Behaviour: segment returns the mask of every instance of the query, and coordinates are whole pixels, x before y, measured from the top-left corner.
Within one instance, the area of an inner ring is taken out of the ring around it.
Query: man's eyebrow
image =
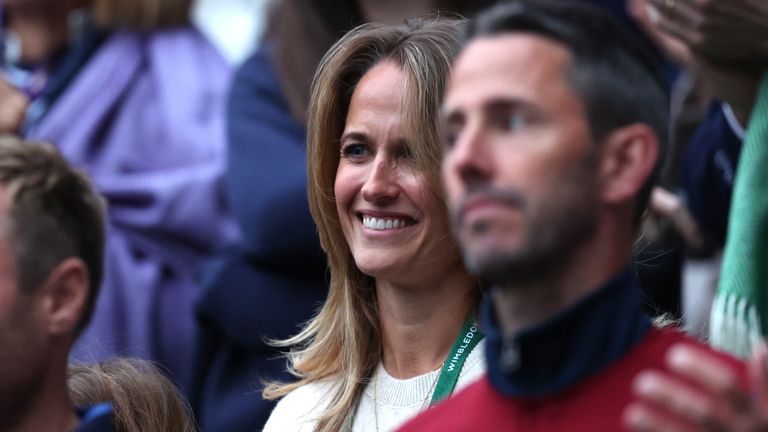
[[[490,112],[504,110],[514,110],[518,109],[522,110],[535,112],[539,110],[535,104],[523,98],[510,96],[499,96],[484,102],[481,107],[484,112]],[[465,117],[464,110],[457,108],[451,108],[441,112],[439,121],[443,124],[452,124],[463,121]]]
[[[536,111],[537,109],[535,105],[529,101],[518,97],[497,97],[483,104],[483,111],[493,111],[513,109],[519,109],[532,111]]]
[[[445,111],[441,111],[439,117],[439,124],[445,125],[459,122],[464,119],[464,115],[462,111],[458,109],[452,109]]]

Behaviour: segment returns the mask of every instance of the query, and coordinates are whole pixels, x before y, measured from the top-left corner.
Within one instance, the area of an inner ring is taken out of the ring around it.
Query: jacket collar
[[[572,306],[540,324],[525,329],[510,338],[504,338],[495,319],[491,296],[487,296],[483,303],[481,312],[482,326],[487,338],[486,348],[489,381],[498,391],[507,396],[529,397],[546,396],[568,388],[609,366],[636,345],[650,329],[650,321],[643,311],[641,293],[633,282],[633,271],[628,267]]]

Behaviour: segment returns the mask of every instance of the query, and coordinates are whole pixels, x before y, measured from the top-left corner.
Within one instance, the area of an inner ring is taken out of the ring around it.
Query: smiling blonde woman
[[[313,84],[308,122],[309,202],[329,264],[331,278],[329,295],[319,314],[296,336],[278,344],[292,349],[288,360],[297,382],[270,384],[264,391],[265,398],[283,398],[272,413],[264,431],[389,431],[484,373],[482,338],[473,320],[480,291],[477,282],[466,272],[451,234],[439,181],[440,141],[437,130],[438,111],[453,56],[460,21],[436,20],[414,20],[400,26],[366,24],[352,31],[332,47],[321,63]]]

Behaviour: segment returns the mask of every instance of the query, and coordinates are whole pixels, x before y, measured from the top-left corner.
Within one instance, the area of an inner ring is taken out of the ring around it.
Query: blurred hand
[[[683,57],[688,67],[700,73],[713,94],[730,105],[743,126],[747,126],[758,84],[763,71],[768,64],[768,1],[764,0],[631,0],[635,3],[645,3],[647,11],[645,19],[651,23],[651,33],[657,32],[673,37],[687,48],[682,50],[677,43],[663,42],[674,47],[678,57]]]
[[[764,0],[648,0],[654,10],[652,18],[659,29],[678,38],[691,48],[691,50],[711,59],[732,61],[754,59],[757,55],[764,63],[768,56],[768,2]]]
[[[678,196],[663,188],[658,186],[653,188],[649,206],[650,213],[661,219],[668,221],[676,232],[680,234],[687,246],[696,252],[704,249],[708,246],[697,222],[690,211]]]
[[[0,75],[0,133],[18,133],[25,117],[29,102],[26,96],[11,85]]]
[[[656,11],[649,3],[650,0],[630,0],[627,4],[628,12],[646,31],[658,46],[667,56],[672,61],[679,67],[690,69],[694,67],[692,55],[687,45],[682,41],[662,31],[656,24]]]
[[[755,432],[768,431],[768,381],[765,366],[766,355],[764,346],[757,350],[749,365],[752,395],[740,388],[739,380],[734,370],[721,360],[711,354],[687,345],[676,345],[667,352],[666,363],[671,373],[649,370],[636,375],[633,384],[633,390],[637,399],[626,408],[624,414],[624,423],[629,430],[646,432],[711,431]]]

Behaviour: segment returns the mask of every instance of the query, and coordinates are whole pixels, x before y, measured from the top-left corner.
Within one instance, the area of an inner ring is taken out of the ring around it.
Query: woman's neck
[[[28,6],[23,3],[6,7],[5,13],[8,17],[8,28],[16,34],[20,41],[22,50],[21,57],[21,62],[34,64],[45,60],[54,52],[68,44],[69,32],[68,21],[69,13],[76,9],[75,5],[68,1],[43,3],[31,2]]]
[[[377,280],[376,285],[382,336],[383,364],[388,373],[394,377],[404,379],[424,374],[439,368],[448,354],[474,301],[475,282],[462,268],[441,277],[431,283],[420,286],[404,286]]]

